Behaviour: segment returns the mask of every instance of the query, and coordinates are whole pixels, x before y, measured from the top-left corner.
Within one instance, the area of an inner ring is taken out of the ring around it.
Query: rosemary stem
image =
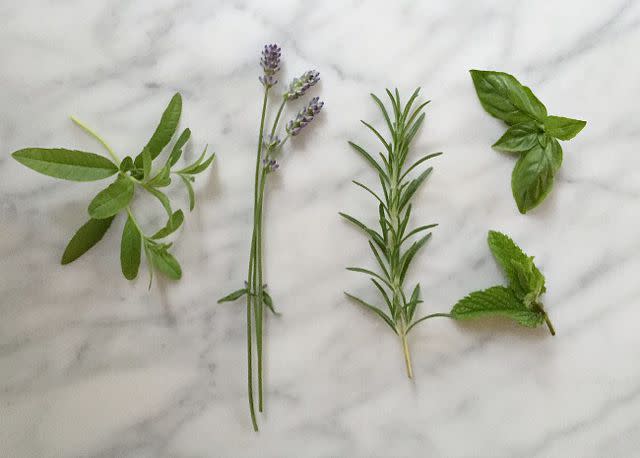
[[[102,137],[98,135],[95,131],[91,129],[75,117],[70,115],[71,120],[80,127],[102,144],[116,164],[120,164],[121,160],[118,156]]]
[[[413,372],[411,360],[410,352],[407,339],[407,334],[403,333],[401,336],[402,343],[404,356],[406,365],[407,375],[409,379],[413,379]]]

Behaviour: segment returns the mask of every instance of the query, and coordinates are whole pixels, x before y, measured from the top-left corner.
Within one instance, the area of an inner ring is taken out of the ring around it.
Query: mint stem
[[[556,334],[555,328],[554,327],[551,321],[546,313],[544,313],[544,319],[547,326],[552,336],[555,336]]]

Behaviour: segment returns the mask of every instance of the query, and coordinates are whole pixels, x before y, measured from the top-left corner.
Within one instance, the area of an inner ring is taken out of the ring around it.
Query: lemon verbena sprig
[[[265,306],[275,313],[271,296],[265,289],[263,270],[263,247],[262,233],[264,198],[268,175],[279,169],[279,164],[276,158],[289,138],[297,136],[321,111],[323,104],[317,97],[312,98],[285,127],[283,139],[278,136],[278,126],[287,103],[300,98],[319,81],[319,72],[312,70],[304,73],[292,81],[282,96],[273,122],[270,128],[265,123],[270,92],[278,82],[276,75],[280,68],[281,48],[274,44],[267,44],[263,49],[260,62],[263,72],[259,79],[264,88],[255,168],[253,206],[253,229],[250,248],[248,274],[244,287],[222,298],[217,302],[230,302],[246,296],[247,306],[247,354],[248,376],[248,399],[251,419],[254,430],[258,430],[255,408],[253,381],[254,346],[257,363],[257,377],[258,409],[261,413],[264,409],[263,392],[263,315]]]

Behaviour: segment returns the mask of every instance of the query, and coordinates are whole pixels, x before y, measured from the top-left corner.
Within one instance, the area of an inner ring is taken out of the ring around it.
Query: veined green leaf
[[[557,116],[549,116],[544,119],[544,124],[546,132],[557,139],[564,140],[569,140],[575,137],[586,125],[586,121]]]
[[[493,146],[494,149],[505,152],[516,153],[521,153],[529,150],[538,145],[538,135],[541,131],[534,122],[523,122],[510,127],[505,133]]]
[[[182,133],[176,142],[168,159],[167,164],[171,167],[177,163],[180,158],[182,154],[182,148],[190,138],[191,132],[189,128],[186,128]]]
[[[91,219],[81,226],[69,242],[63,254],[61,261],[62,265],[68,264],[81,256],[100,241],[111,225],[113,221],[114,217],[102,219]]]
[[[221,303],[234,301],[242,297],[247,294],[247,290],[246,288],[242,288],[235,291],[229,294],[218,300],[218,303]]]
[[[150,237],[153,239],[159,239],[164,238],[176,231],[182,224],[184,220],[184,215],[182,210],[178,210],[169,217],[165,226]]]
[[[152,160],[151,154],[149,148],[145,147],[142,152],[142,162],[143,178],[145,181],[149,179],[151,174]]]
[[[541,273],[532,261],[533,258],[528,257],[522,250],[510,237],[505,234],[493,230],[488,232],[488,237],[487,241],[490,249],[494,257],[503,270],[509,281],[509,286],[516,291],[520,282],[517,271],[514,266],[514,262],[523,265],[531,264],[531,272],[533,276],[543,278],[541,292],[544,292],[544,278]]]
[[[89,205],[88,211],[90,216],[94,219],[103,219],[113,216],[130,204],[134,194],[134,185],[131,180],[123,176],[119,176],[116,180],[105,189],[96,195]]]
[[[169,278],[176,280],[180,279],[182,275],[182,271],[180,265],[173,255],[170,254],[165,246],[156,244],[148,244],[148,252],[150,255],[153,266]]]
[[[489,114],[510,124],[515,124],[532,120],[543,122],[547,115],[547,111],[545,107],[529,88],[520,84],[516,78],[507,73],[490,71],[470,70],[471,76],[479,99],[483,107]]]
[[[495,315],[507,317],[526,327],[535,327],[543,323],[545,318],[544,312],[527,308],[511,289],[500,286],[495,286],[482,291],[477,291],[470,294],[455,304],[451,311],[451,315],[454,319],[463,320]]]
[[[135,279],[138,274],[141,259],[142,235],[130,215],[129,215],[124,226],[121,242],[121,247],[120,256],[122,273],[126,279],[131,280]]]
[[[22,164],[42,174],[57,178],[80,182],[101,180],[118,173],[118,166],[105,157],[93,153],[59,148],[25,148],[12,153],[13,158]]]
[[[558,151],[561,152],[551,140],[544,148],[538,144],[519,158],[513,171],[512,176],[512,191],[519,210],[523,214],[539,205],[549,193],[553,186],[554,175],[561,162],[561,155],[558,162]]]
[[[156,175],[147,182],[148,185],[154,187],[164,187],[168,186],[171,182],[170,174],[170,170],[169,166],[165,165]]]
[[[373,312],[383,319],[388,326],[397,334],[396,328],[393,322],[390,317],[385,314],[382,310],[368,303],[357,297],[345,292],[345,295],[359,304]]]
[[[155,131],[146,146],[151,154],[151,158],[155,159],[166,146],[169,143],[175,132],[181,115],[182,105],[182,99],[180,93],[176,93],[172,98],[167,106]]]
[[[120,167],[120,171],[124,172],[128,172],[134,169],[134,164],[133,160],[130,156],[126,156],[121,162]]]

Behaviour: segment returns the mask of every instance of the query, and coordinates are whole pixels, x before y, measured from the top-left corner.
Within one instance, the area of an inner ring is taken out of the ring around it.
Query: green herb
[[[178,92],[173,97],[164,112],[157,128],[147,144],[135,158],[128,156],[121,160],[103,139],[75,118],[70,119],[101,143],[111,159],[94,153],[60,148],[26,148],[13,153],[13,157],[22,164],[40,173],[57,178],[79,182],[96,181],[116,175],[116,179],[93,198],[88,207],[89,220],[77,231],[68,244],[62,257],[61,264],[67,264],[77,259],[99,242],[110,227],[116,215],[122,212],[126,217],[121,243],[121,267],[124,277],[130,280],[137,278],[143,247],[149,263],[150,287],[154,268],[173,279],[179,279],[182,274],[179,263],[168,251],[172,244],[157,242],[175,232],[185,219],[182,210],[173,211],[168,196],[159,189],[170,185],[172,176],[178,176],[187,187],[191,211],[196,203],[192,184],[196,174],[201,173],[213,162],[214,154],[205,159],[206,151],[192,164],[177,170],[172,169],[182,155],[183,148],[190,136],[190,129],[185,129],[179,137],[166,161],[154,172],[153,163],[175,135],[182,108],[182,98]],[[168,219],[166,225],[152,235],[145,235],[130,208],[136,189],[142,189],[157,198],[167,213]]]
[[[287,103],[301,97],[319,81],[319,72],[311,70],[304,73],[290,83],[287,91],[282,94],[279,107],[270,128],[265,124],[270,91],[277,83],[276,75],[280,68],[281,48],[275,44],[268,44],[263,49],[260,63],[264,73],[258,78],[264,87],[255,168],[253,204],[254,209],[253,220],[253,231],[250,248],[248,273],[244,288],[235,291],[220,299],[219,303],[233,301],[245,296],[247,301],[247,336],[248,396],[250,414],[253,427],[256,432],[258,428],[255,410],[253,382],[253,355],[254,345],[257,359],[258,403],[259,413],[264,411],[263,390],[263,342],[264,306],[276,315],[271,297],[265,289],[267,285],[263,283],[263,212],[265,191],[268,177],[279,169],[278,157],[283,147],[289,139],[297,136],[311,123],[320,112],[324,104],[318,97],[313,97],[284,128],[284,139],[278,136],[279,121]],[[255,341],[251,338],[255,329]]]
[[[546,323],[551,334],[555,336],[555,330],[540,300],[540,296],[546,291],[545,278],[533,262],[533,258],[526,255],[507,235],[491,230],[488,235],[488,244],[496,260],[503,270],[509,282],[508,286],[496,286],[480,291],[473,292],[455,304],[451,311],[451,315],[454,319],[461,320],[493,315],[505,316],[524,326],[533,327]]]
[[[411,143],[425,119],[424,108],[428,102],[424,102],[413,108],[419,93],[418,87],[404,106],[397,91],[386,91],[392,108],[390,112],[375,94],[370,94],[383,114],[391,138],[385,139],[381,133],[368,123],[361,121],[377,138],[383,146],[384,152],[379,154],[380,161],[359,145],[349,142],[353,148],[377,173],[382,193],[377,193],[368,186],[357,181],[353,183],[370,193],[378,203],[378,230],[372,229],[354,217],[344,213],[339,214],[365,233],[369,239],[369,245],[377,264],[377,272],[366,268],[350,267],[346,269],[369,276],[381,298],[382,306],[373,305],[349,293],[345,293],[350,299],[376,314],[399,336],[403,350],[408,377],[412,377],[413,373],[407,336],[413,327],[424,320],[435,317],[450,317],[445,313],[436,313],[416,319],[416,311],[420,302],[420,285],[416,284],[409,295],[404,286],[406,276],[412,261],[431,236],[430,231],[436,224],[421,225],[410,230],[411,202],[420,186],[432,171],[431,166],[413,178],[411,172],[430,159],[443,153],[426,154],[407,166]]]
[[[521,85],[515,77],[506,73],[489,71],[471,70],[471,76],[479,99],[484,109],[491,115],[504,121],[509,127],[505,133],[493,146],[498,151],[516,154],[519,158],[513,171],[511,183],[513,195],[519,210],[523,214],[539,205],[551,191],[555,175],[558,171],[562,163],[563,152],[558,140],[569,140],[576,136],[586,125],[586,121],[556,116],[548,116],[546,108],[528,87]]]

